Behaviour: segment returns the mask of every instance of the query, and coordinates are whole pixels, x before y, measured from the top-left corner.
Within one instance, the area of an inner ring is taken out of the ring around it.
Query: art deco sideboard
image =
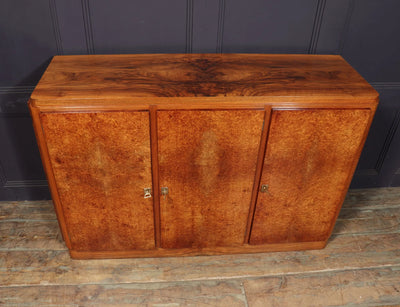
[[[317,249],[325,246],[334,226],[368,132],[378,101],[378,94],[341,56],[331,55],[194,54],[149,54],[145,55],[90,55],[54,57],[32,95],[29,103],[35,131],[63,237],[73,258],[102,258],[216,254]]]

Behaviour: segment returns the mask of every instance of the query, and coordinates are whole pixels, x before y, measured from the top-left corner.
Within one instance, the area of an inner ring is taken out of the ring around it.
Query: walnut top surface
[[[256,54],[137,54],[135,55],[89,55],[55,56],[51,62],[31,97],[33,100],[82,99],[114,99],[136,97],[221,97],[260,96],[270,100],[274,97],[317,97],[377,99],[378,93],[339,55],[278,55]]]

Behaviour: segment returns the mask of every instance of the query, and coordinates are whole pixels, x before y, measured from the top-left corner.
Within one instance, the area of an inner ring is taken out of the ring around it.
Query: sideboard
[[[62,234],[73,259],[199,255],[316,249],[322,248],[327,244],[354,172],[378,103],[378,94],[344,59],[336,55],[199,54],[142,54],[138,55],[99,55],[55,56],[32,94],[29,104],[36,136]]]

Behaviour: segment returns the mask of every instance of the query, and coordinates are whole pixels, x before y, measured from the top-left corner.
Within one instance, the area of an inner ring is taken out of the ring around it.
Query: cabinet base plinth
[[[162,257],[187,256],[208,256],[215,255],[238,254],[254,253],[275,252],[296,251],[321,249],[325,247],[328,241],[317,241],[315,242],[281,243],[277,244],[253,245],[245,245],[234,247],[224,247],[202,248],[170,249],[162,249],[162,248],[151,250],[140,250],[118,251],[82,251],[70,250],[70,254],[73,259],[105,259],[128,258]]]

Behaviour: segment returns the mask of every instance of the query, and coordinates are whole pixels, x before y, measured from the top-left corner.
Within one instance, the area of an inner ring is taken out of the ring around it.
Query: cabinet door
[[[259,192],[251,234],[250,244],[258,244],[292,242],[323,241],[329,237],[331,228],[349,184],[369,121],[370,110],[364,109],[355,110],[314,109],[310,110],[274,110],[272,114],[265,158],[262,172],[261,185],[268,185],[268,191],[264,193]]]
[[[264,110],[232,110],[226,111],[204,110],[186,111],[161,111],[157,113],[158,123],[159,157],[159,175],[161,187],[168,187],[169,191],[168,195],[161,195],[160,204],[161,230],[161,244],[163,248],[177,248],[231,246],[243,244],[248,216],[252,189],[253,185],[264,115]]]
[[[149,112],[131,112],[75,113],[41,113],[41,120],[59,196],[73,251],[111,251],[154,248],[154,227],[152,198],[144,199],[144,188],[151,188],[151,172],[149,124]]]

